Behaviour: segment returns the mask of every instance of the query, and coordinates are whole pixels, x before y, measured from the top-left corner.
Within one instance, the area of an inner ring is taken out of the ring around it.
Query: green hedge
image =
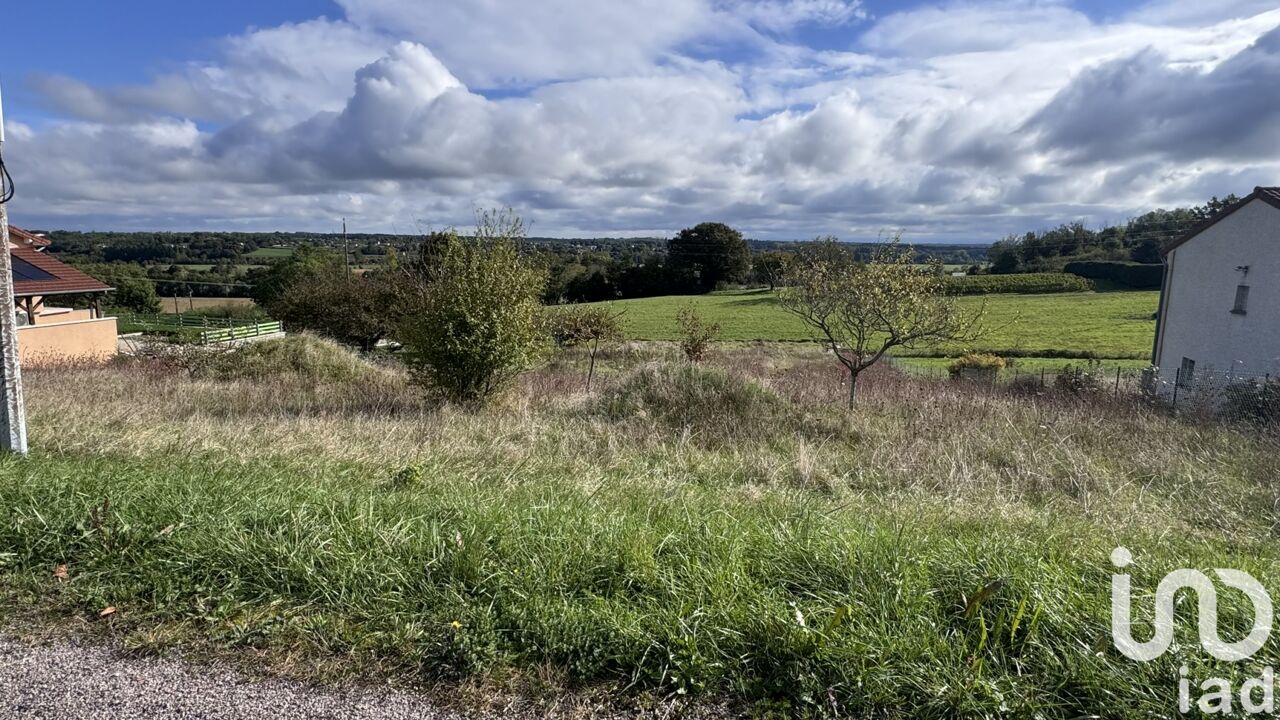
[[[1107,280],[1136,289],[1157,289],[1161,286],[1163,274],[1163,264],[1148,264],[1120,261],[1074,261],[1064,265],[1064,272],[1077,276],[1097,280]]]
[[[1077,292],[1090,291],[1093,285],[1081,276],[1063,273],[1027,273],[1023,274],[977,275],[945,278],[947,293],[951,295],[973,295],[1002,293],[1035,294]]]

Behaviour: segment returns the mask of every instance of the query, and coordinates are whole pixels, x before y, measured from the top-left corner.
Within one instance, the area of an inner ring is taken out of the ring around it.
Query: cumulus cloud
[[[738,15],[752,25],[775,32],[787,32],[804,25],[841,26],[868,17],[861,0],[740,0],[722,6],[727,13]]]
[[[417,40],[430,48],[472,86],[483,87],[630,73],[649,67],[654,60],[683,42],[711,30],[715,15],[709,3],[691,0],[630,0],[626,2],[584,2],[580,0],[540,0],[536,2],[507,2],[500,0],[474,0],[466,2],[418,2],[414,0],[338,0],[350,21],[358,26],[372,28],[389,36]]]
[[[632,3],[340,0],[345,16],[257,29],[221,41],[219,55],[126,87],[97,87],[69,77],[43,76],[30,79],[57,117],[39,124],[12,124],[8,155],[24,194],[14,213],[36,215],[45,226],[326,229],[342,214],[367,228],[411,233],[420,224],[466,224],[475,205],[514,204],[544,233],[665,233],[707,218],[734,222],[756,237],[798,238],[827,233],[874,239],[882,229],[904,227],[918,239],[987,241],[1012,231],[1066,220],[1109,221],[1163,202],[1198,201],[1280,173],[1269,149],[1277,146],[1280,13],[1235,1],[1238,10],[1201,21],[1156,22],[1157,4],[1113,21],[1091,19],[1060,0],[966,0],[869,18],[858,0],[638,0]],[[842,28],[851,40],[842,50],[806,46],[807,28]]]
[[[971,1],[929,6],[888,16],[865,35],[864,42],[874,50],[913,56],[941,56],[983,51],[1002,50],[1041,42],[1058,40],[1088,32],[1093,25],[1086,15],[1061,3],[1032,0],[999,0],[995,2]]]
[[[1150,50],[1085,71],[1029,122],[1049,146],[1076,162],[1107,162],[1110,158],[1154,155],[1181,162],[1193,162],[1201,158],[1248,160],[1271,155],[1280,143],[1280,39],[1280,27],[1259,38],[1256,43],[1207,72],[1173,67],[1164,55]]]
[[[252,113],[299,120],[322,109],[339,107],[349,94],[353,72],[384,54],[389,43],[386,37],[351,24],[322,19],[251,31],[222,41],[222,57],[216,62],[192,62],[145,85],[96,88],[66,76],[38,75],[31,82],[52,108],[74,117],[99,122],[129,121],[155,114],[168,114],[213,121],[234,121]]]

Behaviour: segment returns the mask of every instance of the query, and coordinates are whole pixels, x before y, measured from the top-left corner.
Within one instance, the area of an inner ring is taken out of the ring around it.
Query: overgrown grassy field
[[[953,353],[966,349],[1033,356],[1083,355],[1089,352],[1101,358],[1141,359],[1150,357],[1158,292],[1120,292],[1025,295],[1000,294],[958,299],[971,308],[986,303],[988,336],[966,348],[949,347],[903,351],[899,355]],[[773,294],[764,290],[685,297],[664,297],[618,301],[609,304],[627,312],[624,319],[628,335],[639,340],[669,340],[677,338],[676,313],[683,305],[692,303],[706,318],[721,324],[725,341],[806,341],[813,337],[797,319],[781,308]]]
[[[583,393],[583,358],[571,354],[530,375],[502,402],[485,410],[433,407],[394,368],[372,367],[314,346],[283,352],[256,348],[253,361],[220,360],[194,369],[162,361],[29,372],[32,457],[0,460],[0,604],[32,626],[79,617],[79,628],[141,652],[171,647],[226,653],[309,677],[363,674],[479,686],[497,694],[533,681],[571,694],[607,691],[612,699],[689,697],[694,704],[718,700],[757,714],[875,717],[1162,717],[1176,714],[1177,667],[1239,679],[1278,658],[1274,638],[1251,663],[1213,663],[1194,642],[1194,613],[1180,614],[1182,644],[1153,664],[1127,661],[1110,646],[1110,551],[1119,544],[1134,550],[1137,624],[1149,617],[1148,592],[1172,568],[1239,567],[1280,591],[1280,547],[1275,543],[1280,455],[1266,436],[1185,422],[1132,402],[924,382],[885,370],[864,381],[856,413],[842,412],[838,368],[810,346],[723,349],[707,367],[694,368],[651,350],[608,354],[595,395]],[[1220,613],[1224,636],[1252,624],[1247,601],[1224,593]]]
[[[216,307],[232,306],[237,307],[252,307],[255,303],[251,298],[243,297],[161,297],[162,313],[178,314]]]

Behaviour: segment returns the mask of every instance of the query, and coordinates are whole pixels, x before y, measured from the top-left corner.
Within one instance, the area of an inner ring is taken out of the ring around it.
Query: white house
[[[1159,305],[1153,361],[1165,386],[1198,386],[1210,379],[1280,377],[1280,187],[1261,188],[1177,240],[1164,251],[1165,271]]]

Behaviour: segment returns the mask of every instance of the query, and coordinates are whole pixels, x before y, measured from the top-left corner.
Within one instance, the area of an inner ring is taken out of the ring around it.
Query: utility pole
[[[342,219],[342,232],[344,251],[344,260],[347,276],[351,276],[350,259],[350,254],[348,245],[347,230],[345,218],[344,216]]]
[[[0,310],[0,361],[0,426],[0,450],[21,455],[28,454],[26,423],[17,335],[17,325],[13,283],[7,203],[13,196],[13,182],[4,164],[2,152],[4,140],[3,107],[0,98],[0,244],[4,245],[0,253]]]

